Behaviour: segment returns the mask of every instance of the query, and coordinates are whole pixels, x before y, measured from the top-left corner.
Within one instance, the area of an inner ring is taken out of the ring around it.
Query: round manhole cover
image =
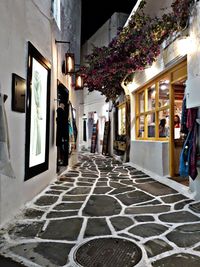
[[[130,241],[125,239],[117,238],[101,238],[97,239],[93,239],[82,245],[76,250],[74,255],[74,259],[79,266],[88,267],[132,267],[136,265],[140,261],[142,257],[142,251],[137,245]]]

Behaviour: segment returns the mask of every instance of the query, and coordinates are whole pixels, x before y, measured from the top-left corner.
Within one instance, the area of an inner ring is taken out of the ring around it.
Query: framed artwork
[[[12,110],[15,111],[23,113],[25,112],[25,97],[26,83],[25,79],[21,78],[21,77],[14,73],[12,75]]]
[[[30,42],[28,42],[28,55],[27,78],[26,107],[26,132],[25,155],[25,180],[29,179],[48,169],[49,153],[49,132],[50,110],[50,64]]]

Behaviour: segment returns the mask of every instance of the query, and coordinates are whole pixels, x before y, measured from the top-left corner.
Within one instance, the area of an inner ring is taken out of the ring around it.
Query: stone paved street
[[[107,237],[123,238],[134,243],[134,247],[138,247],[137,253],[141,255],[135,265],[118,266],[114,265],[104,265],[92,263],[91,267],[123,267],[127,266],[150,267],[200,267],[200,204],[169,187],[160,183],[142,172],[132,167],[121,164],[112,158],[86,153],[80,155],[80,163],[72,169],[60,176],[59,181],[55,181],[30,203],[24,211],[11,223],[7,229],[2,229],[0,233],[0,254],[11,258],[25,266],[65,266],[69,267],[78,266],[74,262],[74,253],[79,245],[91,239]],[[21,266],[17,262],[15,266]]]

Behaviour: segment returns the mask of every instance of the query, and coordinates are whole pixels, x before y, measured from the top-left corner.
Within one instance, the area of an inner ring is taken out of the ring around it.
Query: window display
[[[143,138],[144,136],[144,116],[140,116],[139,119],[139,126],[138,137],[139,137]]]
[[[140,113],[144,112],[144,111],[145,105],[144,107],[145,100],[145,96],[144,92],[141,92],[139,95],[139,109]]]
[[[169,95],[170,81],[166,78],[162,78],[164,79],[160,79],[144,88],[137,93],[136,94],[136,132],[137,138],[147,138],[152,139],[165,138],[169,138]]]
[[[155,113],[153,113],[148,115],[147,116],[148,131],[148,137],[155,137]]]
[[[165,78],[167,79],[163,79],[159,81],[159,107],[163,107],[164,106],[169,105],[169,83],[170,83],[169,79]]]
[[[155,109],[156,97],[156,91],[155,84],[154,84],[148,88],[148,102],[147,107],[148,105],[148,111],[150,111],[154,109]]]
[[[119,106],[118,109],[118,135],[126,135],[126,109],[125,104],[123,104]]]

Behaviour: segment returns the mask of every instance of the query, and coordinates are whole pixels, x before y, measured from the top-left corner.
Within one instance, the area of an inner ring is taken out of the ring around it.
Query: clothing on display
[[[188,131],[189,131],[181,152],[180,159],[180,165],[179,167],[180,175],[184,176],[188,176],[188,175],[194,180],[197,176],[198,173],[197,170],[197,122],[196,124],[197,112],[198,110],[195,108],[191,108],[187,110],[187,114],[186,118],[184,118],[186,121],[186,126]]]
[[[78,133],[76,124],[73,112],[73,108],[70,102],[69,104],[69,115],[68,119],[69,135],[69,154],[71,154],[75,149],[76,151],[76,145],[77,135]]]
[[[182,108],[181,119],[181,133],[186,134],[188,133],[188,130],[186,125],[187,123],[187,115],[186,100],[186,96],[184,96],[182,104]]]
[[[67,114],[63,107],[58,107],[57,112],[57,117],[56,122],[57,120],[57,130],[56,145],[58,146],[62,146],[63,142],[67,139],[68,134],[67,129]]]
[[[88,118],[88,138],[91,139],[92,137],[93,129],[94,119],[95,118],[92,117]]]
[[[86,126],[86,119],[84,119],[83,122],[83,141],[87,141],[87,134],[86,129],[87,131]]]
[[[104,132],[103,143],[102,154],[107,155],[108,155],[109,142],[110,126],[110,121],[106,121],[105,123]]]
[[[4,103],[5,99],[6,99],[5,95],[4,95],[0,93],[0,174],[2,174],[6,176],[11,178],[15,178],[15,176],[11,165],[10,158],[9,147],[8,128],[5,110]]]
[[[93,129],[91,141],[91,153],[93,153],[97,152],[97,144],[98,130],[98,120],[97,123],[93,124]]]

